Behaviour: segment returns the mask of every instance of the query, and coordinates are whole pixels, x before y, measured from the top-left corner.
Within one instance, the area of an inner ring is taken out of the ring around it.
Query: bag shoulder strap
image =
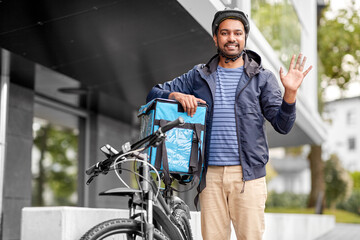
[[[167,152],[165,142],[165,140],[163,140],[161,144],[157,148],[154,167],[158,170],[162,169],[161,168],[161,165],[163,165],[164,181],[165,185],[168,186],[171,184],[170,174],[168,160]],[[165,125],[167,123],[166,120],[160,120],[159,126],[161,127]]]

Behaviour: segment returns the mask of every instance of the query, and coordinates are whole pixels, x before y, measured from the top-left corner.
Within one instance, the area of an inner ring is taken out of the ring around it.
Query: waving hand
[[[312,68],[312,66],[309,67],[304,71],[303,72],[306,61],[306,55],[303,59],[301,54],[300,53],[298,57],[295,65],[295,62],[294,64],[296,55],[293,55],[293,56],[290,63],[289,69],[286,75],[284,73],[282,68],[281,67],[279,72],[281,81],[285,89],[284,100],[288,103],[294,103],[296,99],[296,93],[302,82],[305,77]]]

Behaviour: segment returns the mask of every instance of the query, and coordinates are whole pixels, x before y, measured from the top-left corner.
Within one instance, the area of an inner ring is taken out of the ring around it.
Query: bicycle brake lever
[[[100,173],[104,174],[105,176],[108,172],[107,170],[106,172],[97,172],[95,173],[87,180],[86,185],[88,185],[93,181],[95,177],[99,176]]]
[[[87,180],[86,185],[89,185],[97,175],[93,175]]]

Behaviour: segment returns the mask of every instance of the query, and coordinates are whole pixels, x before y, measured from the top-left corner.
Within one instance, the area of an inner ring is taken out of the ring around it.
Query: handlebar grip
[[[87,175],[90,175],[94,173],[96,168],[98,167],[98,163],[95,164],[90,167],[85,171]]]
[[[180,117],[175,120],[168,123],[162,127],[161,126],[161,131],[164,133],[175,127],[183,125],[185,122],[183,118],[181,117]]]

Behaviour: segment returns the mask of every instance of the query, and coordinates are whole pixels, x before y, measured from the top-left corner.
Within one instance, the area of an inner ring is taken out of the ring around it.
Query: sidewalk
[[[315,239],[317,240],[351,240],[360,239],[360,224],[352,224],[336,223],[334,228],[330,231],[322,236],[318,238]]]

